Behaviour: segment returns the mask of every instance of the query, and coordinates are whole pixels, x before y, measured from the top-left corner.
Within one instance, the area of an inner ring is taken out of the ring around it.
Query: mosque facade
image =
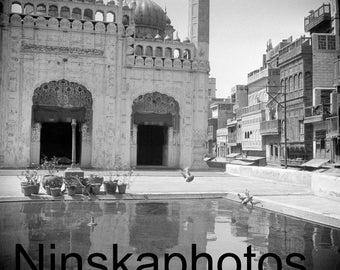
[[[206,149],[206,139],[208,108],[209,48],[209,0],[189,0],[189,37],[181,41],[178,37],[165,10],[151,0],[109,1],[105,3],[101,0],[29,0],[0,0],[0,35],[1,41],[0,76],[0,167],[23,167],[39,164],[44,156],[56,156],[66,163],[70,161],[74,148],[76,161],[82,168],[111,168],[118,164],[130,167],[141,166],[158,166],[172,168],[184,167],[201,168],[205,165],[203,159]]]

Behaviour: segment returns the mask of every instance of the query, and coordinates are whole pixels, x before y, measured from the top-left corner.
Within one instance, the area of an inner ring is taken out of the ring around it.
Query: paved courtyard
[[[336,201],[329,199],[314,196],[308,187],[265,180],[235,176],[221,172],[212,171],[194,172],[195,177],[194,181],[189,183],[185,182],[179,171],[148,171],[136,171],[129,185],[126,196],[114,196],[100,195],[91,199],[105,200],[118,199],[168,199],[202,197],[222,196],[232,200],[238,201],[237,193],[241,193],[248,189],[255,199],[259,202],[255,207],[261,207],[289,215],[340,228],[340,204]],[[2,202],[7,201],[16,201],[42,199],[39,196],[31,197],[24,197],[20,189],[20,179],[16,176],[21,171],[0,171],[0,199]],[[61,199],[74,200],[78,200],[89,199],[82,195],[73,198],[66,195]],[[106,175],[106,173],[101,171],[85,171],[85,176],[94,173],[101,175]],[[43,199],[52,199],[53,197],[45,195]],[[45,194],[42,188],[40,193]]]

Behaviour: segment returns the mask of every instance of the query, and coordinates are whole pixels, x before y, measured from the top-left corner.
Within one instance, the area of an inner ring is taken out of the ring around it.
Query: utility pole
[[[287,95],[285,86],[269,86],[272,87],[278,87],[282,89],[283,87],[284,105],[282,106],[281,102],[276,99],[276,95],[274,98],[268,90],[268,85],[266,85],[266,93],[280,106],[284,108],[284,167],[286,170],[288,166],[287,163],[288,158],[287,153],[287,104],[286,95]]]
[[[285,122],[284,129],[284,147],[285,163],[285,169],[287,169],[287,110],[286,91],[286,87],[284,87],[284,124]]]

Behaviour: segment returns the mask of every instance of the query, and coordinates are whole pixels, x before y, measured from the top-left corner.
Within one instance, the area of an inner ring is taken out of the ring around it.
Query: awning
[[[329,159],[313,159],[309,161],[300,165],[302,167],[308,167],[317,168],[322,167],[325,163],[329,162]]]
[[[76,119],[77,122],[85,122],[85,116],[86,110],[84,107],[80,108],[65,108],[54,106],[44,106],[37,105],[33,106],[33,116],[34,122],[71,122],[72,119]]]
[[[254,162],[248,162],[241,160],[235,159],[237,160],[233,160],[229,163],[231,164],[238,165],[249,166],[254,165]]]

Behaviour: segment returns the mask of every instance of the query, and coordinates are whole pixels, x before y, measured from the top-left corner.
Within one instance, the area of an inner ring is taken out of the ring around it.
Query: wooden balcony
[[[323,4],[321,7],[316,10],[311,12],[311,14],[304,19],[304,26],[305,32],[310,32],[308,31],[314,30],[312,29],[319,26],[322,24],[327,23],[331,21],[331,11],[330,4]]]
[[[281,121],[277,119],[276,120],[264,121],[260,123],[260,134],[264,136],[271,135],[279,135],[281,130]]]
[[[320,104],[320,105],[308,107],[305,108],[305,118],[304,122],[305,124],[310,123],[314,123],[324,121],[326,117],[330,117],[331,115],[330,110],[330,106],[329,104],[325,105]]]

